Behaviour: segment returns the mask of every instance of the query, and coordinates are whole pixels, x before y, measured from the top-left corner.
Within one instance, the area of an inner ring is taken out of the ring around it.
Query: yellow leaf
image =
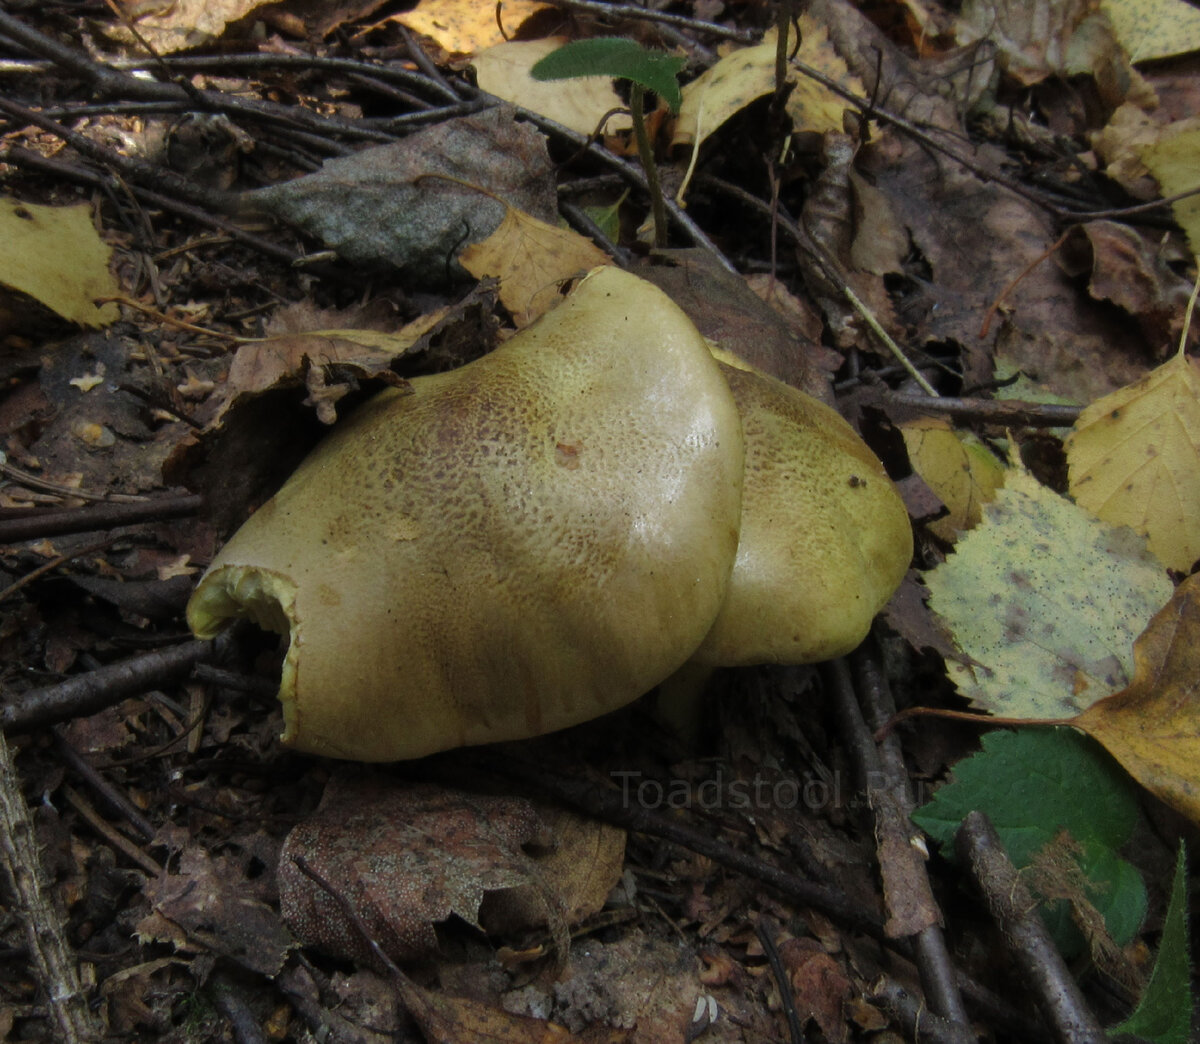
[[[429,37],[449,54],[472,55],[503,42],[505,37],[500,28],[496,4],[479,0],[421,0],[414,9],[395,16],[395,20],[416,32]],[[546,4],[530,0],[505,0],[499,12],[505,28],[510,36],[532,15],[547,8]]]
[[[1066,444],[1071,494],[1078,503],[1112,525],[1126,525],[1148,536],[1150,550],[1169,567],[1187,572],[1200,554],[1200,372],[1196,363],[1179,354],[1141,379],[1092,403],[1080,416]]]
[[[970,529],[980,521],[983,504],[993,499],[996,489],[1004,483],[1004,467],[981,440],[973,435],[956,433],[944,419],[920,418],[900,426],[913,468],[947,507],[949,514],[930,524],[928,528],[942,539],[953,542],[960,531]]]
[[[120,290],[108,267],[111,250],[100,238],[93,226],[89,206],[53,207],[22,203],[10,198],[0,198],[0,284],[34,298],[68,321],[92,327],[104,326],[119,318],[119,310],[113,302],[96,307],[94,298],[115,296]]]
[[[1188,119],[1176,121],[1165,128],[1156,142],[1140,150],[1140,156],[1161,188],[1164,198],[1200,187],[1200,116]],[[1184,231],[1193,254],[1200,255],[1200,196],[1192,195],[1173,204],[1174,217]]]
[[[1160,564],[1144,550],[1144,539],[1126,529],[1114,529],[1043,486],[1018,466],[1008,468],[1004,485],[984,510],[984,520],[959,540],[954,554],[925,577],[932,609],[943,619],[967,662],[946,664],[961,693],[977,706],[1002,715],[1035,719],[1061,719],[1126,686],[1133,676],[1132,642],[1171,594],[1172,586]]]
[[[1186,53],[1200,48],[1200,11],[1183,0],[1101,0],[1101,8],[1108,16],[1117,38],[1135,63]]]
[[[499,298],[512,315],[517,326],[523,327],[544,313],[557,299],[563,281],[597,266],[610,263],[610,258],[591,242],[572,230],[551,226],[516,208],[508,207],[503,222],[487,239],[467,247],[458,257],[465,269],[478,278],[495,277],[500,281]]]
[[[772,29],[765,34],[760,44],[736,51],[724,57],[697,79],[683,88],[683,100],[672,144],[691,144],[696,138],[698,114],[700,118],[699,140],[703,141],[733,115],[755,100],[774,91],[777,32]],[[791,63],[787,79],[795,85],[786,105],[796,130],[814,131],[843,130],[843,114],[849,103],[801,73]],[[850,75],[849,70],[830,42],[826,28],[805,14],[800,17],[801,46],[793,59],[814,68],[859,95],[865,94],[861,81]]]
[[[489,93],[547,117],[581,134],[591,135],[610,110],[623,108],[625,104],[613,88],[613,80],[608,77],[585,77],[569,80],[537,81],[529,73],[530,68],[543,57],[563,45],[565,38],[553,37],[544,40],[508,42],[491,47],[480,53],[473,60],[478,86]],[[605,134],[630,129],[629,115],[618,114],[610,117],[604,125]]]
[[[1134,645],[1135,677],[1127,689],[1095,703],[1072,722],[1102,743],[1141,784],[1196,823],[1200,823],[1200,576],[1191,576],[1181,584],[1169,603],[1154,617]]]

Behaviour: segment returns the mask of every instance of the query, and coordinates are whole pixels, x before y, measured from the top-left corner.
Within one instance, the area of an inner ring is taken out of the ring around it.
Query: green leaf
[[[655,92],[666,101],[672,112],[678,112],[682,99],[676,76],[686,63],[687,59],[644,48],[633,40],[615,37],[603,37],[571,42],[545,56],[532,67],[531,74],[537,80],[571,79],[592,76],[602,76],[629,80]]]
[[[1193,1000],[1190,987],[1191,969],[1188,951],[1186,850],[1181,841],[1175,873],[1155,966],[1140,1002],[1130,1018],[1109,1032],[1114,1036],[1129,1034],[1161,1044],[1186,1044],[1189,1038],[1193,1009]]]
[[[954,835],[967,812],[977,809],[988,814],[1016,868],[1032,867],[1036,857],[1066,832],[1079,849],[1073,856],[1087,882],[1086,897],[1103,916],[1109,934],[1122,946],[1134,937],[1146,912],[1146,893],[1138,872],[1115,853],[1132,833],[1137,817],[1136,795],[1125,774],[1098,745],[1073,729],[1030,729],[990,732],[982,738],[982,751],[957,763],[952,780],[911,816],[952,858]],[[1080,952],[1085,940],[1071,922],[1066,903],[1057,901],[1045,905],[1045,920],[1065,956]]]

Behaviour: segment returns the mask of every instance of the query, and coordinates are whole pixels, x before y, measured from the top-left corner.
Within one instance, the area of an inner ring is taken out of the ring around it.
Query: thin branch
[[[196,663],[210,661],[222,655],[233,640],[227,632],[212,640],[193,640],[138,656],[71,677],[58,684],[26,692],[0,707],[0,729],[7,733],[26,731],[97,712],[128,697],[170,684],[187,675]]]
[[[32,510],[25,516],[0,519],[0,545],[60,535],[112,529],[142,523],[153,522],[194,515],[203,509],[205,501],[203,496],[196,494],[178,494],[143,499],[136,502],[100,503],[80,508],[43,511]]]
[[[588,13],[607,20],[618,18],[654,22],[672,26],[692,32],[730,40],[749,45],[758,42],[756,34],[697,19],[644,7],[587,0],[546,0],[553,5],[560,8]]]
[[[1082,407],[1058,404],[1035,403],[1017,400],[1000,400],[977,398],[930,397],[912,392],[889,391],[886,396],[886,402],[931,412],[948,414],[956,419],[1016,427],[1068,427],[1074,424],[1082,411]]]
[[[78,973],[76,962],[67,941],[65,923],[49,892],[47,880],[40,860],[32,821],[24,796],[20,779],[4,737],[0,733],[0,846],[9,893],[13,896],[24,928],[34,971],[45,997],[56,1039],[66,1044],[81,1044],[102,1039],[102,1029],[92,1017]]]
[[[956,851],[982,893],[1010,951],[1031,987],[1062,1044],[1107,1044],[1107,1037],[1085,1000],[1039,914],[1038,906],[1018,872],[1009,859],[993,826],[984,814],[976,811],[968,814],[957,833]]]

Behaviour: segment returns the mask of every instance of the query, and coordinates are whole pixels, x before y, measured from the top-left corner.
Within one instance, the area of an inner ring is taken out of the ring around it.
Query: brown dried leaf
[[[1195,822],[1200,823],[1200,574],[1184,580],[1169,603],[1155,615],[1134,645],[1134,679],[1125,689],[1091,705],[1071,722],[1104,745],[1142,785]]]
[[[137,926],[142,938],[160,938],[180,946],[183,940],[231,960],[249,970],[270,976],[278,973],[293,942],[288,932],[271,906],[249,895],[243,872],[231,856],[214,857],[195,844],[190,844],[181,852],[178,873],[165,873],[148,881],[142,890],[155,911]]]
[[[381,779],[354,779],[342,775],[331,780],[318,811],[291,831],[280,855],[278,876],[283,917],[302,942],[342,956],[369,960],[369,953],[356,928],[346,917],[334,898],[298,869],[293,858],[301,856],[314,871],[337,888],[357,912],[369,933],[394,960],[403,961],[430,954],[438,947],[434,926],[454,915],[479,928],[480,907],[487,893],[529,886],[542,898],[544,913],[559,942],[566,933],[558,899],[548,889],[535,861],[521,849],[537,839],[543,827],[531,804],[519,799],[472,795],[431,786],[397,784]]]
[[[610,262],[610,258],[590,241],[572,230],[551,225],[512,207],[507,207],[502,224],[485,240],[471,245],[458,256],[461,265],[477,278],[496,277],[500,283],[500,300],[512,315],[518,328],[528,325],[544,313],[560,298],[562,284],[568,279]]]

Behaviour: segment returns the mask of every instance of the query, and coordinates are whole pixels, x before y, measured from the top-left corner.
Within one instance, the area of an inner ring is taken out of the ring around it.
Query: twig
[[[113,503],[142,503],[147,499],[143,496],[107,493],[96,493],[51,482],[11,465],[0,457],[0,473],[15,482],[28,488],[68,498]]]
[[[205,502],[204,497],[198,494],[177,494],[140,499],[133,503],[102,503],[74,509],[32,510],[24,516],[0,519],[0,544],[13,543],[58,535],[103,530],[194,515],[203,509]]]
[[[29,27],[0,8],[0,34],[81,77],[92,86],[94,93],[101,96],[139,100],[183,102],[193,108],[200,104],[211,111],[228,113],[320,134],[336,133],[365,140],[392,141],[394,137],[349,120],[324,116],[308,110],[206,90],[187,90],[178,84],[137,77],[93,60],[83,53]]]
[[[65,142],[82,155],[119,173],[124,177],[141,184],[145,184],[219,212],[228,212],[232,207],[232,196],[228,193],[212,191],[174,171],[125,155],[100,143],[0,94],[0,111],[49,132]]]
[[[954,972],[940,927],[942,917],[933,896],[922,853],[913,844],[915,829],[908,817],[914,804],[899,746],[887,751],[877,750],[843,658],[828,663],[822,673],[834,698],[840,728],[856,762],[873,816],[878,858],[889,915],[885,930],[892,937],[912,937],[923,988],[936,1015],[966,1028],[970,1023],[954,980]],[[883,706],[892,702],[879,671],[864,667],[859,659],[862,699],[872,717],[889,718]]]
[[[0,733],[0,844],[9,894],[14,897],[25,931],[28,949],[33,958],[34,971],[45,996],[56,1039],[66,1044],[82,1044],[102,1038],[102,1029],[93,1019],[79,978],[76,964],[66,939],[65,924],[48,891],[48,883],[39,858],[33,825],[24,797],[20,779],[4,737]]]
[[[949,1021],[927,1010],[922,1003],[897,982],[885,976],[880,976],[871,986],[866,999],[882,1005],[904,1028],[918,1044],[977,1044],[977,1036],[969,1026]]]
[[[0,603],[41,577],[74,559],[103,550],[110,546],[119,537],[109,537],[104,540],[92,543],[63,554],[59,555],[16,580],[11,584],[0,590]]]
[[[877,760],[886,789],[902,818],[902,831],[899,840],[912,858],[901,859],[899,869],[906,877],[899,884],[911,898],[923,908],[926,925],[915,937],[916,957],[923,987],[935,1014],[963,1027],[969,1027],[969,1020],[955,978],[955,971],[942,929],[942,915],[934,897],[927,873],[927,865],[913,844],[911,814],[915,806],[915,800],[899,739],[893,734],[878,740]],[[895,714],[896,708],[887,678],[882,669],[877,654],[877,646],[869,641],[856,651],[852,658],[863,713],[858,720],[864,730],[875,730]]]
[[[66,800],[87,823],[116,850],[122,853],[131,861],[155,877],[163,872],[163,867],[105,821],[86,799],[77,791],[68,785],[64,785],[61,790]]]
[[[212,640],[190,640],[168,648],[147,653],[76,676],[54,685],[27,692],[0,707],[0,729],[7,733],[30,730],[99,711],[124,699],[176,681],[187,674],[196,663],[215,659],[226,652],[233,640],[227,632]]]
[[[131,800],[115,787],[85,758],[66,739],[61,729],[56,727],[53,731],[56,751],[65,764],[85,782],[98,796],[103,804],[114,814],[119,815],[129,823],[146,842],[156,835],[156,829]]]
[[[660,23],[697,33],[705,34],[749,45],[758,42],[755,33],[730,28],[714,23],[644,7],[587,0],[546,0],[553,5],[564,9],[580,11],[606,19],[622,18]]]
[[[1061,1044],[1107,1044],[1107,1038],[1095,1016],[1089,1008],[1039,914],[1036,902],[1008,857],[993,826],[983,813],[976,811],[968,814],[959,829],[956,839],[956,851],[982,893],[1010,951],[1036,995]]]
[[[1000,400],[977,398],[930,397],[911,392],[889,391],[886,396],[886,402],[938,413],[944,413],[956,418],[1006,426],[1039,427],[1068,427],[1074,424],[1083,408],[1069,405],[1036,403],[1014,400]]]
[[[296,252],[239,227],[232,221],[194,206],[186,202],[139,185],[129,185],[131,191],[144,201],[204,225],[215,228],[262,253],[291,265],[299,256]],[[85,184],[108,188],[115,179],[111,173],[97,171],[43,156],[31,150],[15,147],[0,151],[0,157],[3,161],[38,170],[46,171]]]
[[[795,994],[791,980],[781,959],[773,938],[767,927],[763,918],[759,917],[754,922],[755,931],[776,981],[788,1026],[792,1044],[804,1044],[803,1026],[795,1006]]]

